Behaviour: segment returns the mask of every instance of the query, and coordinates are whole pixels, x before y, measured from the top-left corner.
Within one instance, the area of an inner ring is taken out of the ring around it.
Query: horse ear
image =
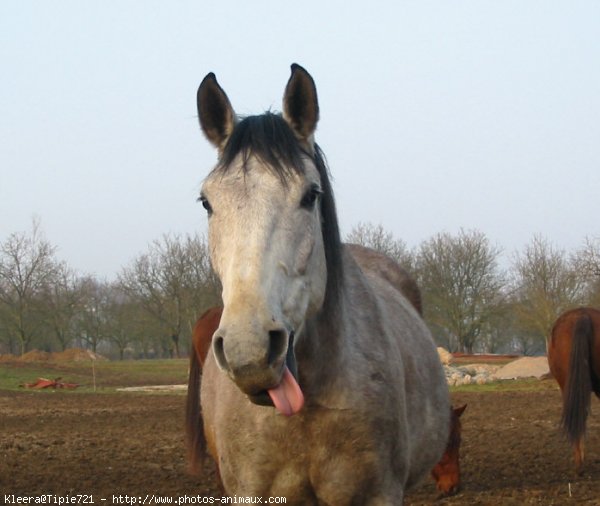
[[[291,76],[288,82],[284,93],[283,104],[283,117],[291,127],[299,139],[304,141],[308,141],[314,133],[319,117],[319,110],[316,87],[313,79],[307,71],[298,64],[291,64]]]
[[[467,406],[467,404],[457,408],[453,408],[454,413],[459,417],[462,415],[465,410]]]
[[[200,85],[197,94],[197,107],[201,127],[208,140],[221,151],[232,132],[236,122],[236,118],[235,113],[227,96],[218,83],[214,73],[208,73]]]

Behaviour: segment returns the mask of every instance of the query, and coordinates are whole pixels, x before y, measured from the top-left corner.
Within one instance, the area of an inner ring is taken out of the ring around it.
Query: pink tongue
[[[284,370],[280,384],[276,387],[268,390],[270,396],[276,409],[285,416],[290,416],[296,414],[303,407],[304,401],[304,397],[301,389],[296,380],[286,365],[284,366]]]

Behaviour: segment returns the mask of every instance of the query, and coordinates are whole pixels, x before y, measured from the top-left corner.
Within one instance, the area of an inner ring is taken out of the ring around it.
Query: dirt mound
[[[50,353],[34,349],[18,357],[18,360],[24,362],[45,362],[49,361],[51,357]]]
[[[494,379],[512,379],[532,377],[541,378],[549,373],[549,368],[547,358],[545,355],[540,357],[524,357],[511,362],[498,370],[494,375]]]
[[[0,361],[5,362],[13,361],[24,362],[75,362],[95,360],[108,360],[104,357],[91,351],[77,348],[73,348],[60,352],[46,352],[35,349],[28,352],[20,356],[15,356],[10,354],[0,355]]]

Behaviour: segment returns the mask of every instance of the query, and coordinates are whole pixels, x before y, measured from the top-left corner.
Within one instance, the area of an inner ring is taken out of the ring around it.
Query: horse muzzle
[[[233,335],[227,335],[227,331],[219,329],[213,339],[213,350],[217,363],[222,370],[226,372],[242,392],[248,396],[249,400],[255,404],[265,406],[273,406],[281,413],[289,416],[298,412],[304,404],[304,398],[298,382],[297,365],[294,350],[294,333],[280,329],[268,331],[269,339],[266,347],[252,346],[252,343],[237,341]]]

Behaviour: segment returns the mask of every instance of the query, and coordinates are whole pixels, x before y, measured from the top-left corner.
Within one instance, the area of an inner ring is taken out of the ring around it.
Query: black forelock
[[[294,173],[300,173],[303,169],[302,156],[305,152],[290,127],[281,115],[268,112],[261,115],[244,117],[235,127],[223,150],[217,169],[225,171],[231,166],[236,158],[241,154],[243,171],[247,171],[249,167],[248,161],[251,155],[257,158],[278,175],[284,181]]]

